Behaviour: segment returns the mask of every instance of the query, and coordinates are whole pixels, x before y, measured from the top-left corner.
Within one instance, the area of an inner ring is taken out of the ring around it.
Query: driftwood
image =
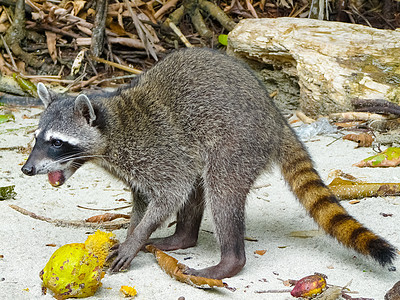
[[[300,91],[300,108],[308,115],[314,116],[335,112],[353,110],[351,100],[356,98],[363,99],[384,99],[395,102],[399,98],[400,90],[398,83],[400,76],[398,72],[400,65],[398,59],[400,55],[400,32],[391,30],[381,30],[359,25],[297,18],[279,18],[275,19],[250,19],[242,20],[229,35],[228,43],[229,51],[238,56],[263,62],[271,70],[278,71],[290,78],[297,78]],[[278,87],[287,85],[287,78],[283,77],[284,82],[279,82]]]

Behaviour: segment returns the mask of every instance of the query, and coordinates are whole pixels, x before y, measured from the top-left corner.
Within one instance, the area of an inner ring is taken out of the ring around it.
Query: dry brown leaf
[[[5,33],[8,29],[10,26],[10,24],[8,23],[4,24],[0,24],[0,33]]]
[[[328,174],[328,179],[332,180],[339,177],[343,179],[345,179],[353,181],[360,181],[359,179],[350,174],[344,172],[341,170],[337,169],[332,171]]]
[[[267,251],[268,250],[258,250],[254,251],[254,254],[257,254],[261,256],[265,254]]]
[[[360,203],[360,200],[353,200],[349,201],[349,204],[356,204]]]
[[[54,63],[58,62],[57,61],[57,56],[56,41],[57,37],[56,33],[49,31],[47,31],[45,32],[47,45],[49,52],[49,53]]]
[[[386,196],[400,195],[400,183],[375,183],[357,182],[349,180],[345,180],[341,178],[335,178],[328,186],[331,190],[339,199],[344,200],[355,199],[367,197]]]
[[[72,15],[77,16],[79,13],[84,7],[86,3],[86,1],[80,0],[73,0],[75,1],[70,1],[65,4],[64,7],[67,10],[69,10],[72,5],[73,10],[71,13]]]
[[[359,134],[348,134],[344,136],[343,137],[344,140],[350,140],[358,143],[358,146],[356,147],[370,147],[372,144],[374,139],[372,135],[366,133],[363,133]]]
[[[108,26],[111,31],[115,33],[119,36],[129,36],[130,38],[134,38],[134,36],[133,34],[126,31],[125,30],[120,24],[112,21],[110,22],[109,22]]]
[[[101,223],[116,220],[114,219],[121,218],[130,219],[130,216],[125,214],[109,213],[105,213],[105,214],[93,216],[85,220],[86,222],[95,223]]]
[[[6,66],[5,61],[1,53],[0,54],[0,73],[4,76],[12,76],[14,72],[7,67]]]
[[[185,265],[180,263],[174,258],[168,255],[154,246],[152,245],[147,245],[146,248],[149,252],[153,253],[158,263],[163,270],[169,275],[173,278],[181,282],[185,283],[201,288],[220,287],[224,287],[225,285],[221,280],[195,276],[191,275],[184,274],[184,272],[188,267]]]

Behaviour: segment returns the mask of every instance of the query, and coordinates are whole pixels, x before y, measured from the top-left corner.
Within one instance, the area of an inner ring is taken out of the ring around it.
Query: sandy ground
[[[226,289],[202,290],[175,281],[163,272],[149,253],[140,253],[134,260],[128,272],[105,276],[101,287],[92,299],[120,299],[119,290],[121,285],[135,286],[138,292],[137,299],[178,299],[181,295],[187,299],[292,299],[289,293],[272,294],[256,292],[274,289],[287,289],[279,279],[296,279],[318,272],[328,275],[328,283],[343,286],[352,281],[350,289],[359,293],[351,296],[382,299],[387,291],[400,279],[399,272],[390,272],[362,256],[344,248],[334,240],[324,235],[305,239],[290,237],[290,232],[302,230],[313,230],[318,228],[288,190],[278,171],[261,178],[255,186],[265,186],[253,190],[248,199],[247,210],[247,235],[258,241],[246,241],[247,264],[243,270],[233,278],[223,280],[236,291]],[[72,220],[83,219],[99,213],[79,208],[77,205],[94,208],[110,208],[119,207],[128,204],[117,200],[123,198],[129,200],[130,196],[122,184],[94,165],[84,165],[62,188],[53,188],[48,184],[46,176],[26,177],[19,169],[28,155],[3,149],[0,153],[0,186],[14,185],[17,194],[14,200],[0,201],[0,263],[0,299],[52,299],[51,295],[42,295],[39,273],[55,250],[66,243],[83,242],[93,230],[86,228],[57,227],[21,214],[10,208],[8,204],[14,204],[41,215],[53,218]],[[333,169],[339,169],[370,182],[400,182],[400,174],[397,168],[377,169],[352,167],[353,163],[373,154],[371,149],[356,148],[353,142],[340,140],[327,147],[334,138],[322,136],[306,143],[320,173],[325,180]],[[360,203],[352,205],[346,201],[342,202],[351,214],[400,248],[400,236],[398,232],[400,221],[400,197],[363,198]],[[198,268],[209,266],[218,262],[219,256],[218,246],[212,233],[213,225],[208,212],[203,222],[198,245],[194,248],[170,252],[173,256],[191,267]],[[0,125],[0,147],[26,146],[33,136],[32,131],[38,120],[32,117],[40,112],[36,107],[15,112],[16,121]],[[165,236],[174,230],[165,225],[153,235]],[[127,230],[120,229],[114,232],[120,240],[124,239]],[[266,250],[265,256],[254,254],[254,250]],[[400,270],[400,264],[398,259],[394,265]],[[380,213],[394,214],[385,218]],[[45,245],[54,243],[57,247],[51,247]]]

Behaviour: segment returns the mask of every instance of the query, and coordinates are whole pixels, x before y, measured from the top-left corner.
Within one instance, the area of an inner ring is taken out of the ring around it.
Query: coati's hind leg
[[[244,221],[245,217],[245,202],[247,194],[250,188],[250,184],[247,188],[246,180],[239,178],[244,174],[239,174],[233,168],[231,173],[227,172],[230,168],[225,165],[220,170],[218,165],[215,165],[210,168],[210,172],[204,186],[205,190],[205,196],[211,208],[215,226],[215,233],[220,245],[221,257],[220,261],[217,265],[198,270],[188,268],[184,273],[203,277],[220,279],[233,276],[239,272],[245,264],[246,260],[245,254],[244,239],[245,225]]]
[[[199,180],[196,184],[194,189],[186,203],[180,210],[177,215],[177,220],[175,232],[174,234],[168,237],[155,239],[150,239],[148,243],[154,245],[158,248],[165,251],[172,250],[189,248],[194,246],[197,244],[198,234],[204,210],[204,196],[202,184]]]

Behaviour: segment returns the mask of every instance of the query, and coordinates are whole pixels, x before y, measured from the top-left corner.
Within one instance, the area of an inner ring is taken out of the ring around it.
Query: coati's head
[[[22,168],[22,172],[27,175],[48,174],[49,182],[54,186],[60,186],[84,163],[93,158],[99,157],[101,153],[102,144],[99,126],[99,108],[94,105],[86,95],[81,94],[75,98],[69,97],[62,97],[52,92],[47,90],[43,84],[39,83],[37,88],[39,97],[44,104],[45,109],[41,116],[38,128],[35,132],[36,143],[28,159]]]

